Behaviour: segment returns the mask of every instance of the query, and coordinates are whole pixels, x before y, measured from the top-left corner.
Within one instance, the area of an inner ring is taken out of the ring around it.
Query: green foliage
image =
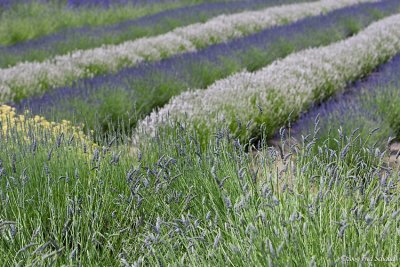
[[[354,35],[356,34],[362,29],[362,25],[360,25],[360,22],[355,20],[351,18],[347,18],[349,19],[342,20],[344,21],[342,22],[348,30],[347,36],[349,37]]]
[[[398,95],[398,87],[390,84],[383,86],[378,86],[371,89],[360,88],[360,93],[353,95],[350,102],[329,112],[328,114],[324,115],[322,123],[318,132],[319,140],[325,140],[326,144],[331,148],[338,148],[337,140],[332,140],[332,130],[339,129],[342,137],[347,134],[357,138],[351,146],[360,149],[366,146],[374,146],[387,147],[388,138],[392,137],[399,140],[400,136],[400,109],[398,105],[400,98]],[[361,143],[357,140],[361,135],[365,144]],[[352,135],[354,129],[358,130]],[[337,101],[341,101],[339,96]],[[304,131],[307,131],[307,127],[305,127]],[[380,131],[375,131],[378,127]]]
[[[399,92],[399,87],[395,85],[390,85],[386,88],[382,88],[381,90],[378,90],[378,94],[375,99],[377,105],[377,109],[378,113],[382,118],[384,120],[388,123],[393,130],[397,139],[400,139],[400,108],[399,104],[400,99]]]

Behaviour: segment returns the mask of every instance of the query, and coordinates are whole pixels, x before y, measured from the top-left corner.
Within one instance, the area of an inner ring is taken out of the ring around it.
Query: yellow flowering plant
[[[64,120],[60,122],[51,122],[45,119],[44,117],[30,114],[29,111],[25,111],[24,114],[17,114],[15,108],[7,105],[0,105],[0,135],[2,140],[13,140],[13,136],[17,135],[23,138],[24,141],[29,143],[33,141],[33,136],[37,136],[41,133],[48,137],[54,139],[58,138],[62,135],[68,136],[70,140],[84,144],[85,149],[91,150],[98,146],[91,140],[91,138],[84,133],[82,129],[84,125],[74,126],[70,121]]]

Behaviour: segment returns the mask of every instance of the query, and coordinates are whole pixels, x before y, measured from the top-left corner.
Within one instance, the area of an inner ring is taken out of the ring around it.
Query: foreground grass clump
[[[343,262],[348,257],[397,257],[399,241],[398,234],[399,205],[398,174],[387,166],[375,147],[366,147],[360,150],[349,148],[347,141],[362,142],[360,138],[344,137],[337,150],[314,146],[314,139],[300,147],[293,146],[282,150],[289,154],[280,155],[275,149],[266,147],[266,139],[261,139],[257,147],[241,144],[224,128],[219,130],[206,146],[200,146],[197,135],[187,124],[177,124],[174,128],[160,130],[154,138],[142,139],[141,145],[130,151],[112,141],[89,155],[79,153],[80,142],[69,144],[66,137],[59,141],[46,138],[46,134],[33,130],[32,135],[38,139],[35,149],[18,134],[13,134],[13,143],[0,138],[0,221],[0,253],[4,262],[9,264],[68,265],[164,265],[168,264],[189,266],[218,265],[242,266],[247,265],[324,265]]]

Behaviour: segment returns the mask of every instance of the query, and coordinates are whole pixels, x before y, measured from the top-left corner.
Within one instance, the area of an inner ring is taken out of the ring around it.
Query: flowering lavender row
[[[7,9],[13,6],[14,5],[19,4],[23,4],[28,3],[33,1],[31,0],[0,0],[0,12],[3,9]],[[35,0],[38,2],[46,2],[49,0]]]
[[[356,24],[361,29],[376,20],[376,13],[385,16],[396,13],[400,7],[400,3],[396,0],[384,1],[386,2],[368,3],[348,7],[323,15],[307,18],[291,24],[264,30],[258,33],[222,44],[214,45],[199,51],[175,56],[161,61],[139,65],[135,67],[122,70],[117,73],[82,80],[70,87],[64,87],[49,91],[43,95],[22,100],[17,106],[20,111],[27,108],[35,114],[42,114],[49,118],[58,113],[60,118],[67,118],[72,119],[75,115],[86,119],[93,117],[96,112],[103,113],[102,108],[111,101],[116,101],[122,97],[126,102],[116,104],[124,115],[128,111],[141,117],[149,114],[155,107],[164,105],[171,97],[191,88],[204,88],[209,84],[242,69],[249,69],[253,71],[266,65],[278,58],[311,46],[318,46],[343,39],[354,32],[350,31],[352,24],[348,25],[345,20],[352,18],[351,22]],[[97,123],[102,118],[96,117],[97,122],[84,122],[88,125]],[[254,56],[251,51],[263,51]],[[253,61],[259,61],[258,65]]]
[[[294,0],[277,0],[265,2],[264,0],[242,0],[229,3],[205,3],[168,10],[136,19],[128,20],[112,25],[93,27],[85,27],[66,30],[24,42],[20,42],[10,46],[0,46],[0,67],[8,67],[16,64],[21,61],[32,61],[40,58],[40,55],[44,55],[43,59],[52,57],[58,54],[63,54],[78,49],[86,49],[106,44],[119,43],[123,41],[135,39],[141,37],[164,32],[173,29],[174,25],[182,26],[219,15],[222,13],[226,14],[269,6],[276,4],[289,3]],[[180,21],[175,21],[178,17]],[[175,23],[170,23],[173,19]]]
[[[94,7],[92,6],[100,7],[109,8],[116,5],[137,5],[161,3],[176,2],[181,2],[185,3],[186,2],[193,3],[193,1],[177,0],[0,0],[0,8],[9,8],[14,5],[19,4],[24,4],[32,2],[46,3],[47,2],[54,2],[65,3],[66,7],[75,7],[73,8],[82,7]],[[213,0],[209,1],[205,0],[197,2],[235,2],[235,0]]]
[[[142,4],[156,3],[165,2],[176,2],[180,0],[67,0],[67,6],[74,7],[83,7],[98,6],[108,8],[114,5],[120,5],[135,4],[133,5]]]
[[[36,62],[26,63],[21,63],[13,67],[0,70],[0,101],[7,101],[13,99],[18,99],[42,92],[51,87],[60,86],[82,77],[88,77],[109,71],[115,71],[123,67],[135,65],[146,60],[156,60],[176,54],[193,51],[198,47],[202,47],[215,43],[222,42],[270,27],[318,14],[324,11],[334,10],[339,8],[364,2],[375,2],[370,0],[326,0],[321,2],[296,4],[270,8],[264,10],[243,12],[232,15],[222,15],[203,23],[198,23],[177,29],[162,35],[125,42],[119,45],[111,45],[89,50],[77,51],[67,55],[59,56],[41,63]]]
[[[398,107],[400,82],[400,54],[388,62],[376,69],[372,75],[349,86],[346,90],[335,95],[327,101],[315,106],[309,111],[301,116],[292,126],[292,136],[298,138],[303,134],[309,131],[313,127],[317,116],[319,121],[320,135],[328,135],[330,130],[335,128],[344,127],[346,131],[351,131],[358,127],[360,132],[368,132],[378,127],[380,128],[380,141],[383,142],[387,140],[389,136],[393,136],[400,137],[399,105]],[[372,142],[376,142],[376,137]]]
[[[204,90],[197,90],[190,92],[186,92],[174,98],[164,107],[158,111],[155,111],[139,124],[138,129],[150,133],[154,133],[158,127],[167,124],[167,118],[180,119],[186,117],[201,129],[214,131],[221,120],[226,121],[236,135],[243,132],[242,123],[251,121],[246,128],[253,129],[253,134],[258,131],[261,124],[265,123],[270,134],[278,125],[283,123],[291,113],[296,116],[316,101],[320,101],[328,97],[338,90],[344,88],[346,84],[369,72],[380,64],[400,52],[400,15],[394,15],[374,23],[358,34],[343,41],[321,48],[308,49],[291,55],[282,60],[279,60],[255,73],[242,72],[216,82]],[[252,131],[245,131],[247,134]],[[247,138],[252,136],[243,136]]]
[[[74,7],[83,7],[98,6],[106,8],[109,8],[116,5],[125,5],[130,4],[134,5],[151,4],[155,3],[176,2],[185,2],[185,0],[67,0],[67,6]],[[204,0],[202,1],[197,1],[200,2],[235,2],[235,0]],[[190,4],[194,1],[189,1]]]
[[[142,4],[164,3],[167,2],[177,2],[181,0],[0,0],[0,8],[6,9],[11,7],[17,4],[24,4],[32,2],[37,2],[41,3],[54,2],[65,3],[67,7],[85,7],[98,6],[108,8],[114,5],[118,5],[135,4],[133,5]]]

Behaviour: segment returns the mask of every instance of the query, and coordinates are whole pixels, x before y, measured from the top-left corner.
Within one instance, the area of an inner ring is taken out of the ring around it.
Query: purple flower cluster
[[[131,4],[135,5],[144,4],[163,3],[168,2],[177,2],[177,0],[68,0],[67,2],[67,6],[72,7],[83,7],[98,6],[106,8],[109,8],[114,5],[124,5]]]
[[[20,4],[24,4],[29,3],[35,1],[33,0],[0,0],[0,11],[2,8],[5,9],[12,7],[13,5]],[[45,3],[49,1],[50,0],[35,0],[36,2],[40,2]]]
[[[299,50],[311,46],[324,45],[323,39],[313,38],[312,34],[318,35],[329,30],[336,33],[341,31],[343,36],[352,33],[343,32],[349,30],[342,24],[348,17],[364,26],[375,20],[376,11],[385,14],[393,14],[400,7],[400,3],[396,0],[390,0],[385,2],[371,3],[344,8],[327,14],[305,19],[292,24],[265,30],[261,32],[226,43],[214,45],[197,52],[178,55],[158,62],[144,63],[132,68],[127,68],[115,73],[78,81],[72,86],[59,88],[45,93],[44,95],[23,100],[17,105],[18,109],[30,108],[34,114],[41,113],[47,115],[51,114],[55,111],[65,114],[79,112],[76,102],[80,102],[86,106],[93,106],[92,111],[96,110],[96,106],[101,105],[108,95],[121,91],[130,101],[132,108],[146,116],[154,107],[164,105],[172,96],[180,93],[188,88],[196,88],[206,81],[198,81],[196,71],[200,71],[214,73],[222,69],[221,78],[230,74],[227,70],[229,64],[238,65],[242,68],[248,68],[250,63],[246,62],[249,53],[254,50],[263,51],[263,65],[285,55],[278,53],[276,47],[285,44],[291,46],[288,52]],[[307,42],[303,37],[308,35]],[[206,66],[204,70],[200,68]]]
[[[393,129],[384,128],[388,125],[387,118],[382,117],[379,113],[380,108],[375,100],[384,93],[393,93],[399,95],[398,89],[400,85],[400,54],[385,64],[377,68],[371,75],[348,86],[345,91],[339,93],[333,96],[326,101],[315,105],[308,111],[301,116],[292,126],[291,130],[294,137],[300,140],[300,136],[310,131],[314,126],[317,116],[319,121],[319,128],[323,129],[320,134],[327,134],[329,130],[342,126],[351,131],[357,126],[363,131],[368,132],[374,128],[379,127],[391,132]],[[385,132],[386,135],[391,133]],[[391,128],[391,124],[387,127]]]
[[[0,0],[0,11],[2,7],[3,8],[8,8],[13,4],[11,3],[15,1],[10,0]]]
[[[54,0],[56,1],[48,0],[0,0],[0,8],[9,8],[13,5],[20,4],[24,4],[32,2],[40,2],[44,3],[49,2],[56,2],[65,3],[66,1],[66,6],[75,8],[82,7],[88,7],[95,6],[100,7],[109,8],[114,5],[123,5],[130,4],[137,5],[148,4],[161,3],[176,2],[179,0],[66,0],[68,1],[62,0]]]

